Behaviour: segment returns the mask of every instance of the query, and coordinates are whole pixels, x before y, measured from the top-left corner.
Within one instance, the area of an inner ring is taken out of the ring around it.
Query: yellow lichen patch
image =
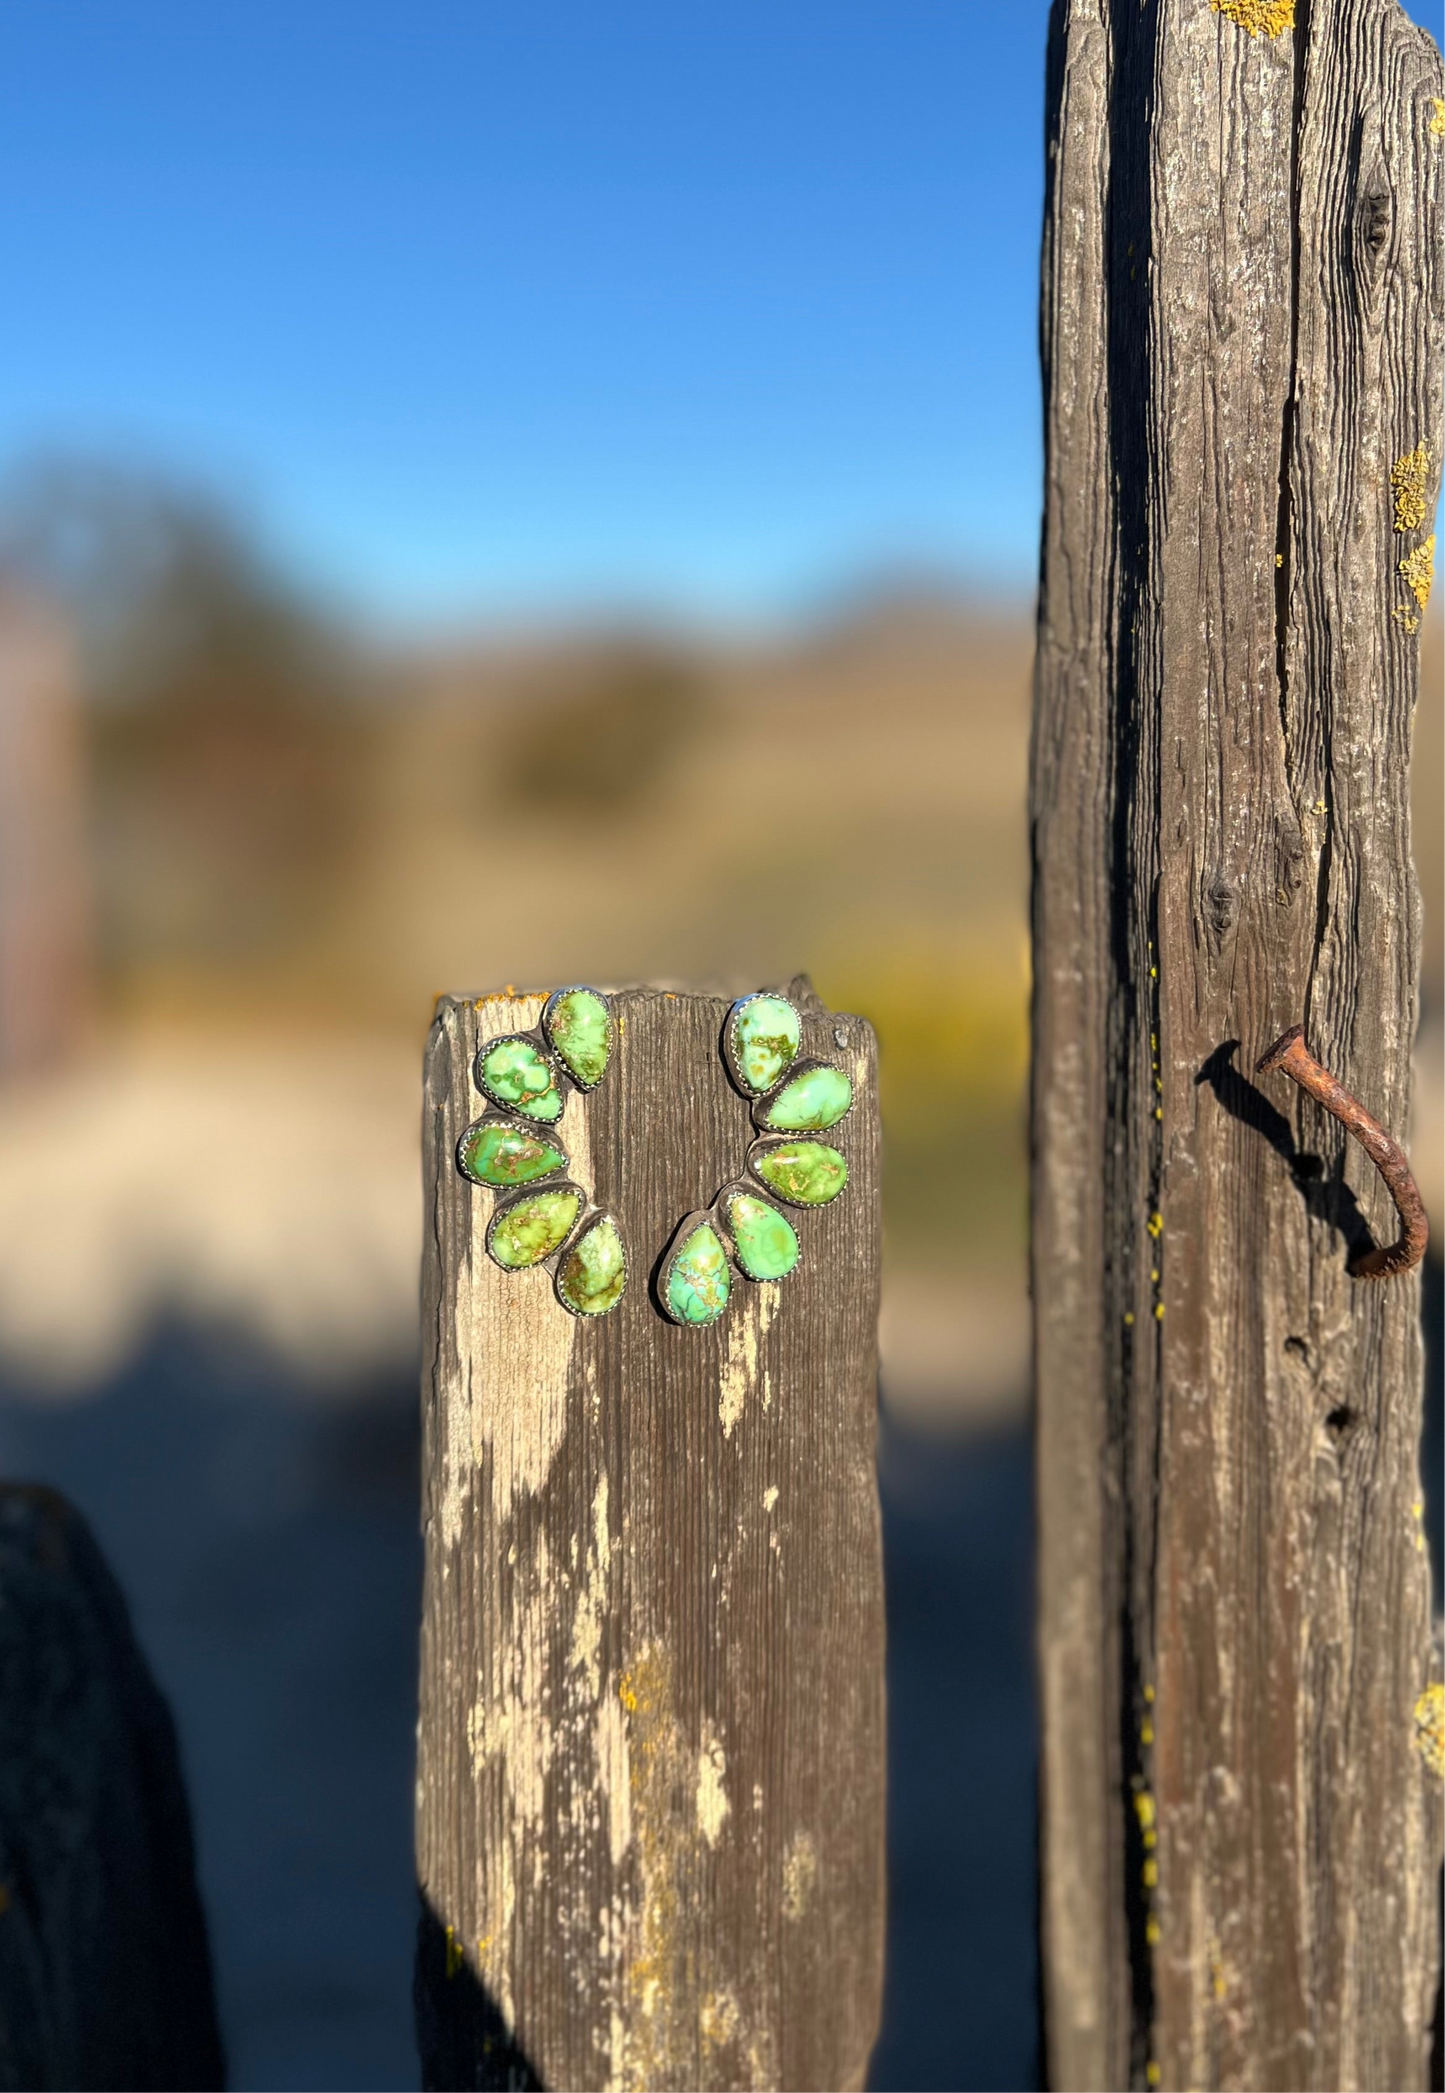
[[[689,1840],[674,1802],[689,1773],[689,1756],[673,1706],[672,1667],[666,1648],[654,1644],[642,1651],[618,1684],[618,1698],[627,1713],[630,1822],[638,1863],[640,1902],[638,1934],[626,1973],[625,2062],[621,2080],[635,2093],[657,2085],[687,2082],[696,1994],[690,1979],[692,1951],[684,1910]]]
[[[544,1001],[551,992],[547,989],[519,991],[514,984],[506,984],[501,990],[491,992],[473,1002],[473,1008],[479,1012],[486,1012],[494,1005],[504,1002],[535,998]]]
[[[1423,440],[1415,449],[1397,459],[1391,469],[1390,480],[1394,495],[1394,528],[1396,532],[1410,532],[1422,527],[1428,515],[1428,483],[1432,459],[1431,446]]]
[[[1161,1930],[1159,1922],[1152,1914],[1146,1921],[1145,1928],[1145,1934],[1146,1944],[1152,1947],[1158,1945],[1161,1938]]]
[[[1415,1744],[1428,1769],[1437,1779],[1445,1775],[1445,1687],[1438,1680],[1428,1685],[1418,1697],[1414,1707]]]
[[[1295,0],[1210,0],[1212,10],[1223,15],[1254,38],[1262,34],[1272,38],[1295,26]]]
[[[1141,1878],[1144,1888],[1153,1890],[1158,1885],[1158,1865],[1156,1859],[1150,1858],[1143,1863],[1141,1871]]]
[[[1155,1823],[1155,1804],[1151,1793],[1146,1789],[1142,1789],[1134,1795],[1134,1806],[1141,1831],[1148,1833]]]
[[[1428,128],[1432,136],[1445,138],[1445,99],[1437,97],[1430,97],[1430,104],[1432,112]]]
[[[445,1930],[445,1971],[447,1979],[453,1979],[461,1970],[464,1959],[463,1949],[457,1940],[454,1927],[449,1924]]]
[[[1422,610],[1427,606],[1432,588],[1435,538],[1433,533],[1398,563],[1398,570]]]
[[[1151,1216],[1147,1224],[1148,1234],[1157,1240],[1163,1233],[1163,1220],[1162,1213],[1156,1211]]]
[[[1406,606],[1396,606],[1392,612],[1392,617],[1409,635],[1418,632],[1420,623],[1418,616]]]

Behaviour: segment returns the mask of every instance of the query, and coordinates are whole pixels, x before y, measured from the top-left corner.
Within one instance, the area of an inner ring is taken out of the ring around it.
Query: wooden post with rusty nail
[[[1308,1012],[1311,1042],[1405,1144],[1420,935],[1406,796],[1419,665],[1441,458],[1445,80],[1434,44],[1389,0],[1054,0],[1050,34],[1042,304],[1046,469],[1031,793],[1034,876],[1033,1277],[1036,1376],[1043,1974],[1050,2083],[1060,2087],[1424,2087],[1437,1978],[1440,1812],[1439,1682],[1421,1512],[1419,1278],[1392,1249],[1388,1285],[1357,1284],[1350,1246],[1394,1238],[1390,1193],[1337,1114],[1253,1071],[1244,1052]]]
[[[572,1177],[616,1217],[629,1255],[628,1287],[617,1307],[591,1321],[565,1312],[545,1270],[501,1271],[484,1250],[492,1198],[459,1174],[457,1142],[485,1105],[473,1076],[480,1043],[537,1025],[540,994],[441,999],[427,1052],[424,1122],[424,1518],[426,1557],[416,1812],[422,1919],[416,1990],[424,2082],[428,2087],[861,2087],[881,2008],[884,1846],[883,1609],[874,1451],[879,1232],[879,1142],[873,1034],[861,1019],[828,1013],[803,979],[789,988],[802,1016],[801,1054],[832,1062],[853,1077],[855,1104],[836,1134],[850,1182],[828,1206],[793,1214],[802,1259],[782,1282],[735,1282],[726,1314],[710,1327],[680,1328],[658,1312],[653,1273],[679,1221],[740,1174],[754,1126],[718,1052],[728,999],[641,988],[616,993],[614,1059],[594,1092],[570,1095],[557,1128]]]

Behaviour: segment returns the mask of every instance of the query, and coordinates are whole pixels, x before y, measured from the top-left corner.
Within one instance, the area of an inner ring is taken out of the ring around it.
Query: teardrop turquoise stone
[[[581,1193],[571,1189],[537,1192],[497,1211],[488,1235],[487,1248],[496,1261],[509,1270],[524,1269],[540,1262],[559,1248],[578,1219],[582,1204]]]
[[[626,1283],[626,1257],[621,1235],[611,1217],[604,1215],[585,1231],[563,1260],[556,1281],[558,1294],[569,1308],[582,1317],[607,1314],[621,1299]]]
[[[478,1070],[481,1086],[497,1102],[535,1119],[552,1123],[562,1115],[563,1101],[552,1065],[533,1042],[516,1037],[499,1039],[482,1051]]]
[[[703,1222],[690,1234],[672,1260],[667,1275],[667,1303],[671,1316],[680,1323],[699,1326],[715,1321],[727,1306],[730,1288],[730,1271],[721,1241],[711,1225]]]
[[[459,1145],[458,1158],[462,1171],[477,1183],[496,1188],[517,1187],[567,1168],[566,1152],[542,1136],[497,1120],[482,1120],[468,1129]]]
[[[781,1197],[793,1203],[806,1206],[821,1206],[836,1197],[845,1188],[848,1173],[845,1160],[837,1150],[818,1142],[801,1140],[781,1143],[756,1154],[752,1166],[756,1174]]]
[[[762,1112],[763,1122],[768,1128],[779,1131],[827,1131],[843,1118],[853,1102],[853,1086],[850,1077],[842,1070],[830,1065],[820,1065],[805,1070],[788,1080]]]
[[[788,1219],[765,1199],[740,1192],[728,1201],[727,1219],[739,1263],[749,1279],[760,1282],[780,1279],[794,1270],[799,1254],[798,1239]]]
[[[800,1021],[796,1009],[783,997],[759,993],[735,1003],[729,1019],[732,1064],[744,1085],[756,1093],[768,1091],[779,1081],[795,1057],[800,1043]]]
[[[550,1000],[543,1017],[549,1042],[566,1067],[584,1088],[594,1088],[605,1072],[612,1047],[612,1021],[607,1004],[598,993],[585,987],[562,992]]]

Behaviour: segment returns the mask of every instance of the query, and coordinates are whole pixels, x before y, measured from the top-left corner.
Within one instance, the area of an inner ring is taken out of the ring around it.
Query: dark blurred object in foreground
[[[171,1719],[136,1643],[121,1595],[83,1521],[51,1490],[0,1485],[0,2086],[7,2088],[218,2088],[225,2082],[205,1923],[196,1887],[190,1822]]]

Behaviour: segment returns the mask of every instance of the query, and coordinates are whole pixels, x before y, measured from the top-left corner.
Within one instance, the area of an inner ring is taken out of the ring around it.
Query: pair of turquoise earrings
[[[628,1277],[626,1249],[616,1219],[566,1176],[570,1159],[552,1129],[563,1113],[567,1086],[589,1093],[603,1080],[614,1049],[616,1028],[607,997],[592,987],[572,986],[549,995],[537,1029],[485,1042],[476,1057],[475,1079],[493,1109],[464,1132],[457,1149],[458,1168],[473,1183],[504,1194],[489,1220],[484,1246],[494,1262],[510,1272],[551,1263],[556,1298],[569,1313],[588,1318],[608,1314],[622,1298]],[[676,1324],[696,1328],[719,1320],[730,1299],[733,1267],[754,1283],[782,1280],[797,1267],[800,1246],[792,1224],[777,1202],[803,1209],[825,1206],[847,1185],[847,1165],[839,1150],[811,1136],[832,1131],[853,1107],[853,1085],[848,1073],[828,1061],[799,1058],[801,1023],[797,1008],[783,995],[761,990],[732,1004],[723,1030],[723,1055],[734,1084],[750,1103],[755,1135],[744,1158],[744,1174],[723,1186],[708,1209],[691,1211],[678,1225],[660,1269],[657,1292],[660,1308]]]

